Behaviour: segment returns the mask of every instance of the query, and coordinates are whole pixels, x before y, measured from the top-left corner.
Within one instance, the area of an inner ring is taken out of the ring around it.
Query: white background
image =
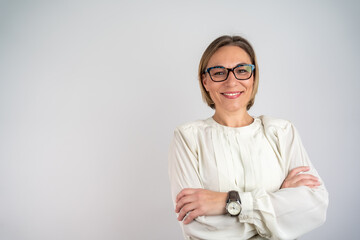
[[[167,155],[173,129],[179,124],[211,116],[213,112],[202,101],[196,77],[198,64],[202,53],[211,41],[223,34],[241,34],[252,43],[257,53],[260,67],[260,86],[251,115],[267,115],[291,120],[298,129],[312,161],[325,182],[330,194],[330,203],[327,222],[321,227],[305,235],[300,239],[356,239],[360,234],[358,225],[359,207],[359,121],[360,15],[360,3],[355,1],[206,1],[11,1],[0,1],[0,240],[42,240],[183,239],[173,210],[167,172]]]

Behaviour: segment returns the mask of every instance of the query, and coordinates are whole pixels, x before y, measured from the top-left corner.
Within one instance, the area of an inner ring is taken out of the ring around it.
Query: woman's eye
[[[226,71],[224,70],[218,69],[220,70],[216,70],[212,71],[212,75],[217,76],[225,75],[226,73]]]
[[[245,74],[249,73],[249,70],[246,68],[240,68],[235,70],[237,74]]]
[[[223,75],[225,73],[222,71],[218,71],[220,72],[215,72],[214,75]]]

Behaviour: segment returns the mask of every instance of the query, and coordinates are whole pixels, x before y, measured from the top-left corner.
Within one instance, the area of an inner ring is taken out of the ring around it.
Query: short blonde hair
[[[249,56],[251,60],[251,64],[255,64],[255,68],[253,74],[254,78],[254,82],[251,97],[247,105],[247,111],[253,106],[258,88],[259,78],[259,68],[257,62],[255,53],[252,46],[247,40],[242,37],[238,36],[232,36],[224,35],[214,40],[207,48],[203,54],[200,61],[199,65],[198,74],[198,78],[202,95],[203,100],[207,103],[207,105],[213,109],[215,109],[215,105],[211,98],[209,93],[206,90],[203,84],[202,80],[208,63],[210,59],[217,50],[222,47],[227,46],[237,46],[244,50]]]

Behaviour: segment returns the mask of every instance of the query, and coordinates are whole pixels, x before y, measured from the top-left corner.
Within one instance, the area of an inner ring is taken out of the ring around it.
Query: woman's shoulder
[[[189,122],[187,122],[177,126],[175,130],[176,131],[185,132],[198,130],[206,128],[208,125],[209,119],[206,119],[202,120],[197,120]]]
[[[284,129],[292,125],[292,123],[288,120],[283,119],[279,118],[277,118],[270,116],[262,115],[258,117],[261,121],[264,127],[271,128],[279,128]]]
[[[192,148],[192,146],[196,146],[197,137],[196,137],[199,133],[203,132],[207,125],[207,119],[203,120],[198,120],[181,124],[176,127],[174,131],[174,138],[177,139],[183,139],[181,140],[187,142],[188,146],[188,147]]]
[[[286,136],[294,131],[294,127],[291,121],[279,118],[268,116],[263,115],[258,117],[261,121],[265,132],[265,134],[269,135],[282,136],[286,135]]]

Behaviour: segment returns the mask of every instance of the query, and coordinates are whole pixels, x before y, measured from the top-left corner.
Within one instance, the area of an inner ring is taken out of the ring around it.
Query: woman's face
[[[212,81],[208,73],[204,74],[202,79],[205,89],[209,92],[210,96],[214,103],[216,111],[227,112],[231,112],[246,111],[246,108],[251,96],[253,88],[254,76],[252,75],[248,80],[237,80],[232,72],[229,72],[227,80],[220,82],[216,82]],[[222,66],[226,68],[233,68],[239,64],[252,64],[250,57],[244,50],[237,46],[225,46],[218,49],[210,59],[207,68],[215,66]]]

